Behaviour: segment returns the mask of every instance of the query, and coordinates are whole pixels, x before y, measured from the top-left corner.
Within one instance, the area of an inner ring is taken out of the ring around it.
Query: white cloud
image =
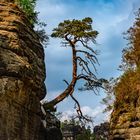
[[[51,17],[56,17],[62,15],[66,12],[66,7],[62,4],[64,3],[54,3],[53,1],[45,0],[42,0],[38,1],[36,9],[40,12],[42,16],[44,15],[45,17],[45,14],[48,18],[48,16]]]
[[[62,113],[62,117],[59,119],[63,122],[66,120],[70,120],[70,117],[76,115],[76,112],[73,110],[68,110]]]
[[[105,107],[104,105],[100,105],[100,106],[95,107],[97,108],[92,108],[88,106],[85,106],[81,107],[81,108],[83,115],[87,115],[93,118],[94,124],[96,125],[101,123],[105,121],[108,121],[109,119],[110,112],[108,113],[104,113],[104,114],[102,113],[105,108]],[[76,111],[73,109],[69,110],[67,110],[62,113],[61,121],[68,120],[70,120],[71,116],[72,116],[76,115]]]

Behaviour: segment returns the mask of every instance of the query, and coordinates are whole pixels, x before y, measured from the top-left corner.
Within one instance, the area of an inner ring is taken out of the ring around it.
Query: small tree
[[[3,1],[12,2],[18,5],[18,7],[20,7],[24,12],[33,28],[34,28],[36,24],[39,28],[34,31],[37,33],[37,34],[41,43],[46,46],[48,42],[49,39],[48,36],[45,31],[44,28],[46,25],[45,23],[40,21],[38,18],[38,13],[39,12],[35,11],[36,1],[38,0],[5,0]]]
[[[15,4],[16,3],[20,8],[24,9],[23,10],[26,14],[26,15],[29,19],[32,25],[35,25],[33,24],[38,23],[37,14],[36,10],[35,12],[36,0],[13,0]]]
[[[59,38],[63,40],[62,42],[63,46],[69,46],[72,50],[72,66],[73,64],[72,73],[72,79],[70,83],[65,80],[63,81],[67,84],[67,88],[61,93],[56,98],[49,102],[44,104],[44,106],[46,109],[54,107],[57,104],[66,98],[66,97],[71,96],[74,101],[76,102],[77,106],[77,113],[81,116],[82,116],[82,112],[81,112],[79,103],[78,102],[73,96],[73,94],[76,84],[79,80],[83,80],[86,81],[86,82],[81,90],[95,90],[95,88],[103,86],[102,85],[103,79],[97,79],[94,73],[96,71],[95,64],[99,62],[98,61],[96,57],[97,53],[97,51],[95,51],[90,47],[91,43],[95,44],[96,42],[96,38],[98,34],[98,32],[92,28],[92,19],[88,17],[85,18],[81,20],[74,20],[76,19],[70,20],[66,20],[63,22],[59,24],[57,28],[54,28],[53,32],[51,36],[54,38]],[[77,46],[81,45],[81,47]]]

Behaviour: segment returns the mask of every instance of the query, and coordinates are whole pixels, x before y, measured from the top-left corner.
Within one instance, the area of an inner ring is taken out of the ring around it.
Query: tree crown
[[[57,28],[54,28],[53,32],[51,36],[54,37],[63,38],[61,39],[68,37],[69,41],[70,40],[76,39],[74,40],[84,39],[85,42],[88,42],[90,40],[94,42],[95,42],[95,39],[98,34],[98,32],[92,29],[92,19],[89,17],[87,17],[81,20],[74,20],[76,19],[70,20],[65,20],[59,24]]]

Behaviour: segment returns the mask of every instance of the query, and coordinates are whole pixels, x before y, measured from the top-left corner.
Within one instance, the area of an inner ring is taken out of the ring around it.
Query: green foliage
[[[116,98],[116,104],[118,100],[119,101],[122,101],[130,103],[135,103],[138,97],[138,93],[140,89],[139,84],[140,86],[140,8],[137,14],[136,22],[135,22],[133,27],[130,28],[127,32],[127,38],[129,42],[130,47],[125,49],[123,52],[123,62],[127,67],[128,68],[123,70],[125,70],[123,75],[121,76],[119,81],[115,87],[114,90]]]
[[[140,75],[139,70],[131,71],[133,70],[129,70],[125,72],[124,73],[121,77],[119,81],[114,88],[114,92],[115,94],[116,100],[114,105],[115,109],[119,109],[121,106],[121,108],[125,108],[126,110],[130,108],[135,108],[137,103],[137,101],[139,94],[140,86],[139,88],[140,82]],[[129,106],[127,105],[128,103],[129,105]]]
[[[49,39],[48,36],[45,31],[44,28],[46,25],[44,22],[41,22],[39,21],[37,15],[38,17],[38,13],[35,11],[36,1],[38,0],[15,0],[14,2],[24,11],[32,26],[34,27],[36,25],[40,28],[36,30],[36,32],[38,35],[41,43],[46,46],[47,44]]]
[[[30,21],[32,25],[33,25],[38,22],[37,16],[37,12],[35,12],[36,0],[15,0],[15,4],[16,2],[19,6],[20,7],[21,7],[26,14]]]
[[[126,38],[129,42],[129,47],[124,49],[123,52],[123,63],[124,63],[130,67],[127,68],[132,68],[130,69],[137,67],[139,67],[140,65],[140,46],[139,48],[140,44],[140,9],[139,9],[136,15],[136,17],[137,15],[136,20],[134,24],[132,28],[131,26],[128,31],[124,34],[126,34]]]
[[[91,131],[90,127],[89,125],[86,129],[84,126],[80,125],[80,122],[78,121],[73,120],[75,119],[71,119],[71,120],[68,121],[68,120],[63,121],[65,122],[61,122],[61,127],[62,131],[64,128],[68,128],[69,124],[72,124],[74,129],[75,128],[78,126],[82,127],[81,128],[81,132],[77,134],[76,133],[76,138],[74,139],[79,140],[95,140],[95,136],[94,135]]]
[[[46,47],[48,44],[49,38],[47,34],[46,33],[45,29],[41,28],[42,29],[36,30],[36,32],[38,35],[41,43]]]
[[[121,71],[122,69],[124,73],[118,78],[112,80],[114,81],[109,82],[109,85],[107,89],[107,97],[103,99],[103,101],[102,102],[107,105],[107,106],[106,110],[110,110],[113,106],[114,111],[112,112],[112,116],[111,121],[115,123],[113,124],[117,123],[119,116],[121,115],[123,119],[121,119],[122,124],[123,123],[127,121],[130,121],[137,120],[137,117],[135,108],[137,107],[139,95],[140,87],[140,8],[137,13],[136,21],[135,22],[132,28],[131,26],[128,31],[125,34],[125,38],[129,41],[128,46],[122,52],[122,63],[119,67]],[[114,103],[110,103],[111,99],[112,100],[111,96],[114,96]]]
[[[123,51],[122,61],[122,65],[120,67],[124,72],[123,74],[116,83],[113,87],[113,91],[115,96],[114,109],[115,110],[113,113],[113,121],[115,122],[120,114],[128,114],[129,112],[129,116],[130,117],[126,118],[126,121],[130,120],[134,120],[136,118],[135,109],[137,106],[139,96],[140,86],[140,8],[137,14],[136,21],[133,26],[128,30],[126,34],[126,38],[129,42],[129,47],[125,48]]]
[[[94,140],[95,136],[92,134],[90,129],[85,129],[82,134],[80,134],[76,136],[76,140]]]
[[[71,40],[72,38],[79,39],[84,39],[86,41],[93,40],[91,41],[95,42],[95,39],[98,34],[98,32],[93,30],[92,27],[92,19],[88,17],[85,18],[81,20],[74,20],[76,19],[70,20],[65,20],[65,21],[60,23],[56,29],[55,27],[51,36],[53,37],[64,38],[67,36],[70,36]]]

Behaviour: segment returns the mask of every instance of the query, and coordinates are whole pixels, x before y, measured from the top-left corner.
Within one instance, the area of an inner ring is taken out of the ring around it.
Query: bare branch
[[[84,55],[88,58],[92,58],[95,64],[97,62],[99,64],[98,60],[96,56],[91,54],[91,53],[88,52],[83,50],[76,50],[77,53],[81,53],[86,54]],[[95,51],[95,53],[96,53],[96,52]]]
[[[87,45],[87,42],[89,41],[79,40],[81,39],[77,40],[77,41],[81,42],[83,46],[89,50],[96,55],[97,55],[97,52],[92,49],[92,48]]]
[[[82,68],[83,67],[83,69],[81,69],[86,71],[84,72],[89,73],[87,72],[88,69],[90,75],[91,73],[91,71],[89,67],[88,66],[88,65],[90,62],[93,67],[96,73],[97,71],[97,70],[95,66],[96,61],[98,64],[99,64],[97,59],[95,55],[93,55],[86,51],[81,50],[77,50],[77,52],[82,53],[85,55],[85,59],[81,58],[83,57],[77,56],[78,61],[79,59],[79,64]],[[87,67],[85,68],[83,65],[83,64]],[[84,63],[82,64],[81,61],[82,62]],[[84,69],[87,69],[87,70],[86,70]]]
[[[66,47],[70,46],[68,42],[64,41],[62,41],[61,44],[62,44],[61,47]]]
[[[81,119],[85,120],[89,122],[93,121],[83,115],[82,110],[81,112],[81,107],[77,99],[71,94],[70,95],[71,97],[75,102],[77,106],[76,109],[78,116],[79,119],[81,120]]]
[[[70,41],[68,37],[69,33],[68,33],[64,35],[65,40],[69,42]]]
[[[92,77],[88,75],[81,74],[77,76],[77,80],[83,79],[87,81],[92,81],[94,80],[92,79],[97,80],[96,76],[94,74]]]
[[[68,87],[69,85],[68,81],[65,80],[65,79],[63,80],[67,85]]]
[[[79,64],[87,74],[92,75],[92,71],[91,73],[90,69],[88,65],[88,62],[81,58],[82,57],[77,57],[77,60],[79,60]]]
[[[77,106],[76,109],[78,116],[78,117],[81,121],[81,118],[83,120],[85,120],[89,122],[93,121],[83,115],[83,113],[82,113],[80,104],[77,99],[73,96],[73,91],[71,91],[70,95],[71,97],[75,102]],[[69,86],[69,83],[64,79],[63,81]]]

